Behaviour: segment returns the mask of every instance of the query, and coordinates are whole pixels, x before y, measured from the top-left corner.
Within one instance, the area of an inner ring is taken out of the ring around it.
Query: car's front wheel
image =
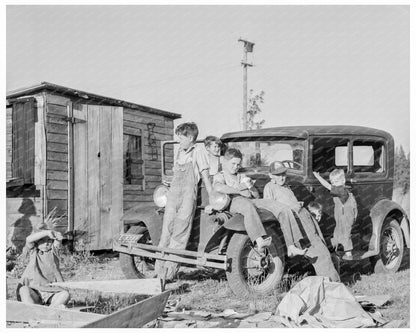
[[[397,272],[402,264],[405,248],[403,236],[401,228],[397,220],[389,216],[384,222],[381,232],[380,239],[380,252],[375,261],[374,262],[374,273]]]
[[[274,290],[278,285],[282,278],[284,269],[284,255],[279,247],[275,244],[276,240],[272,243],[270,247],[266,249],[265,254],[260,254],[253,245],[248,236],[244,234],[235,233],[231,239],[227,249],[227,257],[231,259],[231,266],[226,273],[228,284],[235,295],[242,297],[246,297],[254,295],[264,295]]]
[[[120,252],[119,257],[119,263],[123,273],[127,279],[140,279],[153,276],[154,267],[154,260],[153,259],[137,256],[132,255]],[[135,234],[133,235],[143,234],[138,243],[151,244],[150,236],[146,227],[142,226],[132,226],[127,232],[127,234]]]

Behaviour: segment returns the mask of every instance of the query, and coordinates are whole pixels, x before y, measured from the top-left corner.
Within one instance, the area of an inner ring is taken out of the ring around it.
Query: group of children
[[[244,224],[248,235],[259,253],[264,253],[265,248],[271,245],[272,237],[268,236],[256,208],[266,209],[273,213],[279,222],[286,244],[288,257],[300,255],[311,259],[317,275],[327,276],[334,281],[339,281],[339,276],[333,264],[318,223],[322,215],[322,205],[312,201],[305,210],[289,187],[285,185],[287,168],[280,162],[273,162],[270,166],[269,175],[271,180],[266,185],[261,199],[253,181],[239,172],[243,156],[239,149],[229,148],[221,155],[222,143],[217,137],[209,136],[205,139],[205,149],[197,145],[198,127],[194,122],[180,124],[175,130],[179,143],[179,149],[175,161],[173,177],[168,194],[159,246],[174,249],[185,249],[192,229],[192,222],[196,207],[198,182],[202,179],[209,196],[216,192],[229,195],[232,199],[229,207],[230,213],[241,213],[244,217]],[[30,261],[23,274],[17,290],[18,299],[26,303],[47,304],[53,306],[64,306],[69,298],[69,292],[50,286],[50,282],[63,281],[59,266],[57,251],[62,241],[62,235],[58,232],[50,230],[43,224],[38,231],[27,237],[26,246],[30,253]],[[335,248],[342,244],[346,256],[351,256],[352,245],[351,236],[351,228],[357,215],[357,207],[354,197],[345,186],[345,176],[343,170],[336,169],[330,173],[330,184],[315,171],[314,174],[321,184],[326,187],[334,198],[336,227],[331,241]],[[179,268],[178,263],[156,260],[155,271],[157,276],[165,280],[173,279]]]
[[[205,138],[205,149],[196,145],[198,129],[195,123],[183,123],[176,128],[175,133],[178,137],[180,146],[175,162],[174,174],[168,196],[163,223],[162,237],[159,246],[180,249],[185,249],[192,227],[192,221],[196,206],[197,185],[201,177],[209,196],[216,192],[230,195],[231,202],[228,208],[231,213],[243,214],[246,231],[257,251],[261,253],[272,243],[272,237],[267,234],[257,211],[258,208],[266,209],[273,213],[278,220],[285,239],[288,257],[300,255],[310,258],[317,274],[328,276],[334,281],[339,281],[339,276],[334,266],[318,223],[322,215],[322,205],[316,202],[310,202],[306,210],[303,206],[303,202],[299,202],[289,187],[285,185],[287,168],[280,162],[271,163],[269,175],[272,180],[264,187],[264,197],[261,199],[253,181],[239,172],[243,156],[239,149],[229,148],[221,155],[221,141],[212,135]],[[331,241],[335,248],[342,244],[346,256],[351,256],[352,245],[351,238],[351,228],[357,215],[356,203],[353,196],[345,186],[345,176],[342,170],[337,169],[330,173],[330,185],[317,172],[313,173],[323,186],[329,189],[334,198],[336,227]],[[158,276],[167,280],[173,279],[179,267],[177,263],[156,261],[156,271]]]

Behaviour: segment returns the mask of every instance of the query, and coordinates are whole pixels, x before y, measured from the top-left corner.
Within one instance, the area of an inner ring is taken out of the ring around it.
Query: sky
[[[200,129],[200,137],[240,130],[243,99],[243,73],[241,62],[243,55],[243,44],[237,40],[242,37],[255,43],[254,52],[249,54],[249,61],[254,65],[248,69],[248,88],[256,93],[265,92],[259,120],[265,119],[265,127],[307,125],[360,125],[386,130],[392,134],[397,145],[402,145],[406,152],[410,152],[409,57],[410,22],[408,6],[310,6],[262,5],[258,6],[19,6],[9,5],[6,9],[6,90],[10,91],[45,81],[85,91],[182,114],[176,125],[184,121],[195,121]]]

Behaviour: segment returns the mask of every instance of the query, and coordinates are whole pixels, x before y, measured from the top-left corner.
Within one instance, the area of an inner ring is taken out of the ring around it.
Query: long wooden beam
[[[61,287],[67,289],[82,289],[93,290],[103,292],[119,293],[123,293],[145,295],[158,295],[163,291],[162,284],[160,279],[154,278],[156,279],[136,279],[114,280],[106,280],[98,281],[100,280],[82,281],[77,281],[55,282],[50,285]]]
[[[147,323],[158,318],[162,314],[171,291],[167,291],[160,294],[144,300],[128,307],[115,312],[105,317],[89,323],[81,327],[90,328],[136,328],[141,327]]]
[[[28,304],[16,301],[8,300],[6,302],[6,321],[19,322],[44,321],[73,322],[82,322],[86,323],[100,319],[106,316],[103,315],[85,312],[81,312],[47,306],[32,304]]]

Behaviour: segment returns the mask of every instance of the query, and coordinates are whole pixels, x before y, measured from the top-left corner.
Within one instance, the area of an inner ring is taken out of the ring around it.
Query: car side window
[[[313,138],[312,143],[312,164],[313,170],[322,173],[328,173],[335,169],[343,169],[346,173],[348,170],[348,146],[349,140],[344,138],[334,137],[330,137],[326,136],[324,137],[317,137]]]
[[[354,173],[384,173],[385,169],[385,148],[384,143],[380,141],[370,140],[355,140],[353,143],[353,169]]]

